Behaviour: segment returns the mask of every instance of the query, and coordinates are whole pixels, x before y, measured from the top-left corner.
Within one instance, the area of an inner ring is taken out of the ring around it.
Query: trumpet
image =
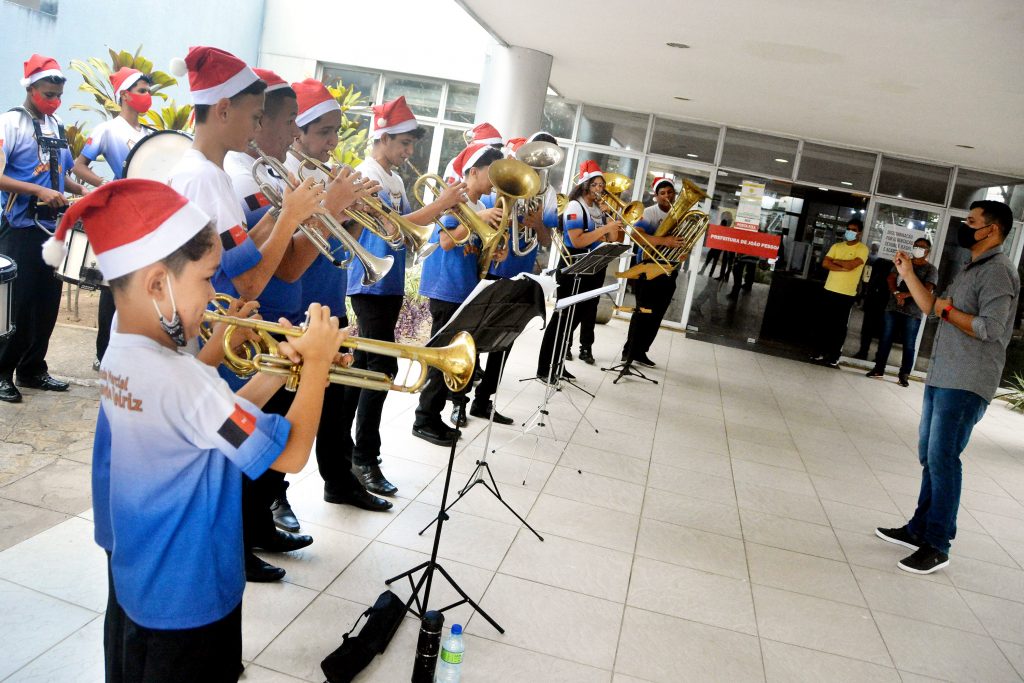
[[[380,280],[388,273],[394,262],[393,256],[378,257],[367,251],[333,216],[318,213],[313,216],[316,222],[342,243],[344,249],[352,255],[347,260],[342,261],[335,257],[330,245],[317,228],[302,223],[299,227],[316,248],[336,266],[344,268],[351,264],[353,259],[358,260],[364,267],[363,285],[367,286]],[[252,176],[260,190],[277,210],[283,205],[283,198],[276,186],[263,177],[263,171],[274,171],[293,191],[295,187],[289,179],[290,174],[280,161],[263,153],[255,143],[250,143],[250,147],[257,153],[258,157],[252,167]]]
[[[429,242],[432,231],[428,226],[420,226],[402,217],[400,213],[386,204],[377,197],[366,197],[361,200],[379,219],[364,211],[350,207],[344,210],[344,214],[384,241],[394,250],[409,249],[414,255],[414,264],[419,263],[437,248],[437,244]],[[298,171],[299,178],[303,180],[312,172],[319,172],[328,178],[333,178],[336,171],[327,164],[304,153],[292,146],[291,150],[301,162]],[[389,221],[397,228],[396,234],[390,234],[384,225]]]
[[[480,248],[480,266],[484,274],[489,266],[490,260],[501,245],[504,237],[504,231],[493,227],[479,217],[475,211],[463,201],[445,212],[455,219],[461,226],[466,228],[467,234],[461,238],[455,238],[453,232],[437,221],[440,229],[446,232],[456,245],[463,245],[469,242],[474,234],[478,237],[481,243]],[[428,203],[425,199],[428,191],[437,196],[446,185],[443,179],[438,174],[426,174],[418,177],[413,186],[413,194],[419,202],[424,205]],[[487,263],[483,262],[485,255],[489,255]]]
[[[455,393],[464,389],[471,381],[475,365],[476,351],[475,342],[469,333],[462,331],[454,336],[451,344],[444,347],[422,347],[349,336],[341,347],[397,358],[404,358],[419,364],[419,373],[410,384],[411,364],[401,383],[396,383],[395,378],[385,373],[333,365],[328,374],[328,382],[372,390],[414,393],[420,391],[426,382],[429,368],[440,370],[447,387]],[[305,333],[304,327],[288,327],[262,320],[229,316],[219,311],[205,311],[204,324],[226,323],[223,343],[226,366],[241,377],[249,377],[258,372],[286,377],[285,388],[291,392],[297,389],[301,375],[301,363],[294,363],[280,352],[278,343],[273,335],[285,337],[298,337]],[[232,337],[239,329],[255,330],[259,341],[248,341],[240,346],[240,354],[233,348]]]

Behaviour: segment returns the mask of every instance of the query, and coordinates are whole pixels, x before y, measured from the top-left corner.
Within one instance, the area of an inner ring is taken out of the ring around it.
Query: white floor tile
[[[499,572],[547,585],[568,589],[615,602],[624,602],[630,581],[631,554],[548,534],[540,541],[526,529],[521,529],[499,568]]]

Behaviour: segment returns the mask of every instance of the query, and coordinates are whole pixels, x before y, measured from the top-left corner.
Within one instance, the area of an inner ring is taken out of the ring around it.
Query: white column
[[[510,46],[505,47],[495,44],[489,48],[485,61],[476,110],[475,123],[488,122],[495,126],[505,139],[513,137],[526,137],[542,128],[543,112],[552,62],[552,55],[526,48]]]

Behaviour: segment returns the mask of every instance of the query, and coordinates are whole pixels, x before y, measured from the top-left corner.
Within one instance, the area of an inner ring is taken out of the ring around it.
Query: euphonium
[[[426,382],[428,369],[432,367],[440,371],[447,386],[452,392],[459,392],[467,386],[472,378],[476,355],[475,342],[468,332],[459,332],[453,338],[452,343],[444,347],[422,347],[351,336],[342,343],[342,347],[397,358],[404,358],[420,364],[419,374],[412,383],[408,383],[411,366],[402,383],[396,383],[395,378],[385,373],[344,367],[339,365],[332,366],[328,376],[329,382],[373,390],[388,390],[410,393],[417,393]],[[277,342],[272,335],[291,337],[301,336],[306,331],[301,327],[287,327],[274,323],[257,319],[232,317],[219,312],[207,311],[204,315],[204,322],[210,324],[225,323],[224,342],[225,365],[241,376],[247,377],[260,372],[286,377],[286,389],[293,391],[297,389],[301,375],[301,363],[296,364],[280,353]],[[242,356],[235,352],[231,338],[236,331],[243,328],[256,331],[260,342],[247,341],[241,346]]]
[[[632,241],[636,244],[647,259],[656,264],[662,274],[669,275],[674,268],[664,265],[664,259],[660,259],[660,253],[650,242],[644,232],[635,226],[643,217],[644,207],[641,201],[626,202],[620,198],[621,193],[627,191],[633,183],[626,175],[615,173],[607,172],[603,174],[606,191],[601,200],[606,204],[614,217],[623,223],[624,229]]]
[[[469,242],[474,234],[478,237],[481,243],[480,248],[481,255],[489,252],[492,256],[500,246],[504,235],[503,231],[494,228],[485,221],[465,202],[461,202],[445,213],[454,218],[459,224],[467,229],[467,234],[461,238],[454,237],[453,232],[437,221],[440,229],[446,232],[456,245],[463,245]],[[446,184],[438,174],[425,174],[417,178],[413,186],[413,193],[416,199],[424,206],[430,202],[425,201],[427,190],[437,197]]]
[[[516,159],[506,158],[494,162],[489,166],[488,175],[496,194],[495,205],[502,208],[502,218],[497,229],[503,235],[508,232],[508,241],[515,254],[522,256],[533,250],[537,243],[537,236],[530,231],[524,232],[518,220],[518,205],[526,199],[535,197],[541,189],[541,179],[537,172],[527,164]],[[481,250],[481,268],[487,268],[495,253],[485,253]],[[526,247],[519,248],[521,239],[525,241]]]
[[[316,213],[312,218],[338,240],[351,255],[347,260],[341,261],[334,256],[328,243],[317,229],[300,224],[300,228],[316,247],[338,267],[347,267],[356,258],[364,267],[363,285],[367,286],[377,282],[385,276],[393,265],[393,256],[378,257],[368,252],[334,217],[324,213]],[[280,161],[263,153],[255,143],[250,143],[250,147],[259,155],[252,168],[252,176],[262,192],[276,209],[280,209],[283,203],[283,198],[274,185],[260,176],[260,169],[272,169],[293,191],[295,188],[289,179],[291,175]]]

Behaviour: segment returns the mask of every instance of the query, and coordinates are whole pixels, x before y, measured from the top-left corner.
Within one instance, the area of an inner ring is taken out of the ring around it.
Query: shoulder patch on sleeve
[[[229,250],[240,245],[245,241],[247,234],[244,228],[240,225],[236,225],[231,228],[221,233],[220,238],[222,245],[225,251]]]
[[[226,441],[235,448],[240,448],[255,429],[256,423],[255,417],[236,403],[234,410],[228,418],[221,426],[218,430],[218,434]]]
[[[262,192],[258,192],[246,197],[244,201],[249,211],[255,211],[262,207],[267,206],[271,203]]]

